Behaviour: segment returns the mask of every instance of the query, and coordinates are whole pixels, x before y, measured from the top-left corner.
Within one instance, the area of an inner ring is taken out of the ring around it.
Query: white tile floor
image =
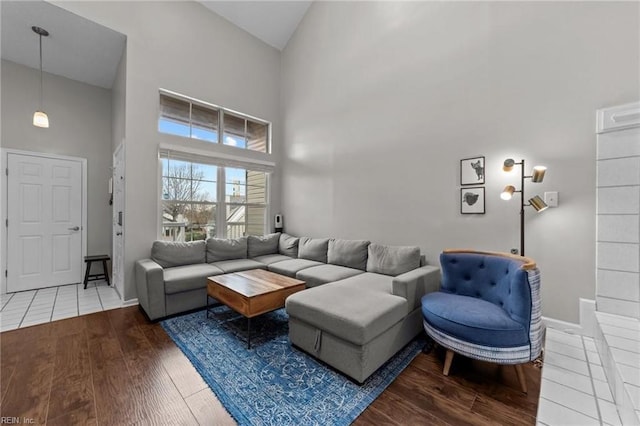
[[[596,312],[596,324],[595,337],[596,345],[601,356],[604,371],[610,385],[610,394],[604,395],[614,401],[623,424],[640,425],[640,319],[600,312]]]
[[[0,332],[11,330],[62,319],[115,308],[120,308],[122,304],[119,296],[113,287],[107,285],[105,281],[94,281],[89,284],[85,291],[83,284],[76,284],[8,294],[0,294]]]
[[[607,425],[616,426],[622,424],[607,381],[594,339],[547,328],[546,333],[544,363],[537,419],[538,425]]]
[[[590,424],[615,425],[640,425],[640,320],[633,318],[596,312],[596,322],[595,339],[585,337],[547,328],[545,342],[545,353],[537,421],[539,425],[586,425]]]

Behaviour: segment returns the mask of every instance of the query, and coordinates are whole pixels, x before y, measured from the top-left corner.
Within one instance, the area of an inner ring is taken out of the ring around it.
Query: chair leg
[[[90,261],[88,262],[87,262],[84,280],[83,282],[84,284],[84,289],[88,288],[87,287],[92,262]]]
[[[448,376],[452,362],[454,354],[454,352],[453,351],[448,349],[446,353],[444,367],[443,371],[443,375]]]
[[[525,376],[522,364],[517,364],[515,365],[514,365],[516,372],[519,384],[523,393],[527,393],[526,376]]]
[[[110,286],[111,284],[108,271],[107,268],[107,264],[106,260],[104,260],[102,261],[104,276],[105,274],[105,280],[106,280],[108,285]]]

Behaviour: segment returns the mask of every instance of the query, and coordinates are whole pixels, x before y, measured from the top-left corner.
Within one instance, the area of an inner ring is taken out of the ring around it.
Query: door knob
[[[122,234],[122,232],[118,232],[117,231],[116,236],[121,236]]]
[[[68,228],[68,230],[75,231],[79,231],[80,229],[80,227],[78,226],[74,226],[76,227],[72,227]]]

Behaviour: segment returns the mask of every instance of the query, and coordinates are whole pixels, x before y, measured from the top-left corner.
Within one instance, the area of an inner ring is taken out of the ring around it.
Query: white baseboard
[[[122,304],[123,307],[134,306],[139,304],[138,300],[136,297],[135,299],[131,299],[123,301]]]
[[[550,328],[561,331],[571,334],[575,334],[582,335],[582,329],[581,325],[552,318],[542,316],[542,320],[545,327]]]

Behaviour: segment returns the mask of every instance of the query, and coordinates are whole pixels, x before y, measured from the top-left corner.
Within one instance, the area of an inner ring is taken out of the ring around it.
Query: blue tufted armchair
[[[440,291],[425,295],[422,300],[423,325],[427,334],[439,344],[447,349],[443,374],[448,376],[454,352],[475,359],[502,364],[514,364],[522,391],[526,393],[526,383],[522,365],[537,358],[541,352],[542,334],[541,313],[539,289],[540,285],[540,274],[535,262],[528,258],[502,253],[483,252],[468,250],[445,250],[440,256],[442,279]]]

